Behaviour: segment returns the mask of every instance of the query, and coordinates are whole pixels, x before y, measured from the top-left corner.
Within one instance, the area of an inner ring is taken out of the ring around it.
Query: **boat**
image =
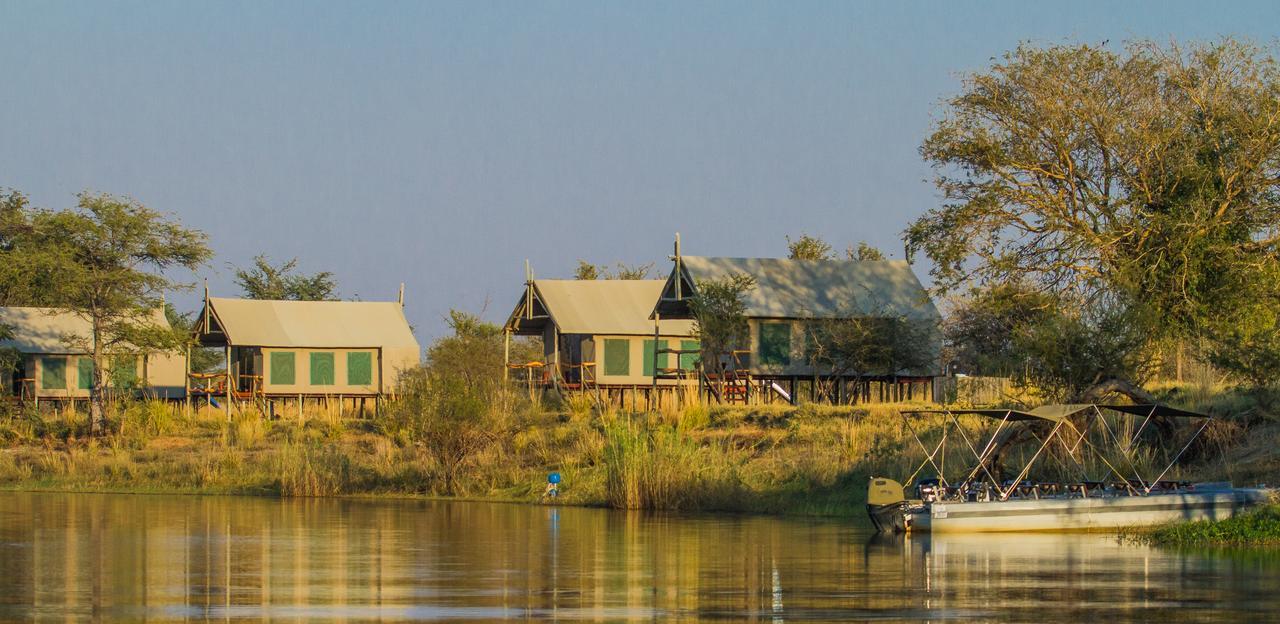
[[[1212,420],[1211,416],[1162,405],[1118,405],[1072,404],[1044,406],[1030,410],[1006,409],[913,410],[901,412],[904,424],[924,458],[906,481],[912,488],[910,499],[902,482],[886,477],[870,477],[867,494],[867,511],[880,533],[1063,531],[1112,530],[1184,521],[1224,519],[1246,509],[1272,501],[1276,491],[1266,487],[1235,487],[1229,482],[1196,483],[1166,478]],[[1007,478],[1000,460],[1020,438],[1024,460],[1013,478]],[[1194,431],[1175,454],[1171,445],[1158,443],[1188,421]],[[947,470],[947,460],[958,445],[973,455],[970,461]],[[1141,468],[1155,460],[1165,467],[1156,474],[1143,476]],[[1035,477],[1051,475],[1060,478],[1041,480]],[[1144,434],[1157,444],[1144,444]]]

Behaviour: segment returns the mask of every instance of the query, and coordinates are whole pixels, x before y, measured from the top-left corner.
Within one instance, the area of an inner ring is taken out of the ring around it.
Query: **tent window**
[[[372,382],[372,354],[369,352],[349,352],[347,355],[347,385],[370,385]]]
[[[65,357],[42,357],[40,360],[42,372],[41,377],[41,388],[51,390],[65,390],[67,387],[67,382],[66,373],[67,361]]]
[[[335,381],[334,353],[330,352],[312,352],[310,355],[310,381],[311,385],[334,385]]]
[[[294,352],[281,351],[274,351],[270,353],[270,383],[274,385],[292,385],[296,383],[295,368],[295,356]]]
[[[604,339],[604,376],[624,376],[629,375],[630,354],[629,349],[630,339]]]
[[[761,323],[759,327],[759,360],[762,365],[777,365],[786,366],[790,364],[791,341],[790,323]]]
[[[668,369],[668,353],[660,353],[656,355],[657,366],[655,368],[655,341],[651,339],[644,340],[643,365],[643,376],[655,376],[656,370]],[[663,350],[668,349],[668,342],[660,339],[657,343],[657,350]]]
[[[93,364],[92,358],[86,357],[80,357],[77,362],[77,387],[81,390],[89,390],[92,388]]]
[[[699,357],[699,353],[684,353],[679,356],[680,361],[679,364],[682,370],[690,371],[695,370]],[[683,351],[695,351],[700,350],[700,341],[696,340],[682,340],[680,349]]]

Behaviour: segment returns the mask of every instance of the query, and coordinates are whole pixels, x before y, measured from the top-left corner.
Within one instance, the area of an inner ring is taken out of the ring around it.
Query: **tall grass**
[[[607,427],[602,457],[605,473],[605,492],[611,507],[627,509],[684,509],[694,507],[708,509],[724,506],[742,486],[731,457],[699,444],[675,428],[663,425],[652,427],[621,423]]]

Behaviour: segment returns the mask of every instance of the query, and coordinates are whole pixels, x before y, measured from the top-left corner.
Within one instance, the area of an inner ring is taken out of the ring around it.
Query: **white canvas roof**
[[[13,348],[23,353],[86,353],[92,337],[92,324],[88,318],[66,309],[31,307],[0,307],[0,324],[12,326],[14,339],[0,341],[0,347]],[[170,327],[162,309],[157,308],[144,319],[166,329]]]
[[[652,335],[655,329],[650,315],[664,285],[665,280],[534,280],[534,288],[538,298],[563,334],[626,335]],[[661,320],[659,329],[662,336],[692,336],[693,322],[689,320]],[[518,304],[513,321],[523,307]]]
[[[903,260],[862,261],[832,260],[813,261],[772,258],[740,258],[681,256],[681,266],[692,283],[706,279],[723,279],[736,274],[746,274],[755,278],[755,287],[744,296],[747,316],[761,318],[841,318],[856,314],[875,316],[897,313],[912,319],[936,321],[941,316],[908,263]]]
[[[212,313],[232,345],[251,346],[310,348],[366,348],[371,347],[420,349],[398,302],[309,301],[276,301],[210,297],[208,301]]]

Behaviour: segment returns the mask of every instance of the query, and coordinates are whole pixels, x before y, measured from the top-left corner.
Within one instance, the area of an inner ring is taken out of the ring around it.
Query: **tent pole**
[[[231,348],[229,344],[224,348],[226,377],[225,392],[225,402],[224,409],[227,420],[231,422],[231,408],[232,392],[233,376],[231,364]]]

